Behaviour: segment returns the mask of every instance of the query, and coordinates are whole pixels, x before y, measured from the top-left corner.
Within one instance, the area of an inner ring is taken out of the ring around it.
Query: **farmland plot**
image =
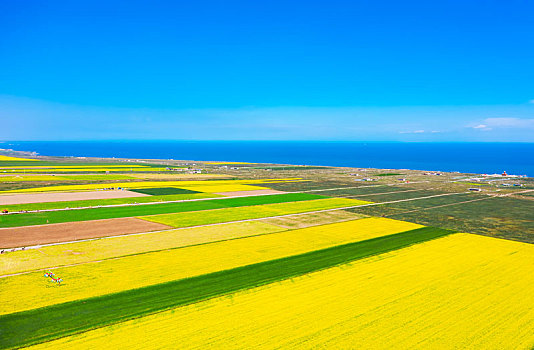
[[[68,347],[80,349],[111,348],[169,348],[179,343],[182,349],[205,348],[283,348],[290,349],[329,348],[362,348],[385,349],[399,348],[442,349],[531,349],[534,344],[534,293],[526,293],[534,283],[534,246],[522,243],[466,234],[456,234],[370,258],[269,285],[202,302],[60,339],[33,347],[38,350],[50,347]]]
[[[29,250],[12,252],[4,255],[0,261],[0,275],[11,274],[21,272],[73,264],[77,264],[123,256],[188,246],[252,236],[284,231],[284,228],[256,221],[252,222],[233,223],[210,226],[190,228],[158,232],[152,232],[140,235],[129,235],[102,239],[49,246]]]
[[[65,284],[53,289],[44,279],[41,272],[37,272],[0,278],[0,314],[12,313],[85,298],[176,280],[270,260],[353,242],[361,241],[405,231],[421,227],[418,225],[395,220],[376,218],[364,219],[257,236],[215,243],[129,256],[121,258],[56,269],[55,272],[65,280]],[[14,294],[19,298],[13,299]]]
[[[200,181],[154,181],[130,182],[107,184],[60,185],[56,186],[50,186],[22,189],[10,191],[2,191],[1,193],[37,192],[64,191],[82,191],[104,189],[111,187],[134,188],[150,188],[173,187],[189,189],[196,188],[203,188],[215,192],[238,191],[244,188],[251,188],[256,190],[261,188],[247,185],[254,184],[264,184],[280,182],[284,182],[303,181],[299,178],[287,178],[283,179],[244,180],[222,180]]]
[[[294,202],[312,200],[325,197],[309,194],[298,194],[290,194],[229,198],[214,200],[154,204],[146,205],[123,206],[103,208],[97,208],[73,210],[29,213],[0,216],[0,227],[11,227],[82,221],[117,218],[122,217],[131,217],[145,215],[151,215],[213,209],[218,208],[236,207],[272,203]]]

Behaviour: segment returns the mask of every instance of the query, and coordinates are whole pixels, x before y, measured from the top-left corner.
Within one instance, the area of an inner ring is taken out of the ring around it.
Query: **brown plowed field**
[[[257,195],[278,194],[282,194],[287,192],[267,189],[269,190],[257,190],[243,191],[223,192],[215,193],[215,194],[232,197],[237,196],[252,196]]]
[[[4,228],[0,229],[0,248],[9,248],[70,241],[92,238],[134,233],[162,230],[171,228],[170,226],[134,218],[117,218],[115,219],[109,219],[79,222],[63,223],[35,226],[8,228]]]
[[[0,205],[24,204],[33,203],[52,202],[71,201],[82,200],[105,199],[118,198],[141,197],[148,195],[124,190],[111,190],[109,191],[99,191],[77,192],[40,193],[22,194],[0,195]]]

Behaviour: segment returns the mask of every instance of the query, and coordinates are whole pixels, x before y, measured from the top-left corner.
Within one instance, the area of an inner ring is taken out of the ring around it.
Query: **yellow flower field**
[[[189,188],[205,188],[212,192],[235,191],[226,189],[228,185],[241,185],[258,184],[278,182],[286,182],[301,181],[301,178],[288,178],[284,179],[232,180],[190,181],[151,181],[137,182],[113,183],[113,187],[134,188],[155,188],[166,187]],[[83,185],[69,185],[57,186],[39,187],[6,191],[1,191],[1,193],[41,192],[58,191],[78,191],[102,189],[109,187],[111,184],[85,184]],[[254,186],[249,186],[250,188],[256,190],[265,188]]]
[[[184,227],[241,220],[253,219],[266,217],[299,213],[320,210],[339,208],[366,204],[372,202],[343,198],[326,198],[324,199],[311,200],[305,201],[269,204],[239,207],[207,210],[191,212],[187,212],[168,214],[162,214],[147,216],[141,216],[140,219],[164,224],[175,227]]]
[[[284,231],[285,228],[257,221],[233,223],[209,226],[181,229],[143,234],[135,234],[118,237],[105,238],[89,241],[49,246],[22,251],[11,252],[4,255],[0,261],[0,275],[4,275],[72,264],[76,264],[147,252],[207,243],[269,233]]]
[[[33,349],[58,348],[95,349],[101,348],[152,349],[176,348],[178,343],[180,349],[246,349],[259,348],[308,349],[313,348],[336,349],[532,349],[534,345],[534,293],[530,292],[534,283],[534,245],[468,234],[455,234],[446,237],[304,276],[206,301],[64,338],[32,347]]]
[[[2,155],[0,155],[0,161],[40,161],[36,159],[34,159],[22,158],[6,156]]]
[[[369,218],[358,220],[244,238],[163,251],[136,255],[56,269],[53,271],[65,281],[61,286],[51,285],[43,276],[42,271],[0,278],[0,314],[11,313],[99,295],[117,292],[218,271],[303,253],[333,246],[400,232],[420,227],[420,225],[383,218]]]
[[[4,169],[0,168],[0,173],[14,173],[18,174],[25,173],[61,173],[66,172],[70,173],[91,172],[129,172],[161,172],[166,171],[166,168],[144,167],[133,167],[123,168],[125,167],[115,168],[102,167],[96,168],[48,168],[41,168],[33,167],[29,169]]]
[[[176,172],[168,172],[163,174],[161,173],[141,173],[143,174],[136,173],[132,173],[127,175],[129,176],[141,179],[149,179],[170,180],[179,178],[194,179],[192,178],[199,179],[226,178],[230,177],[229,175],[217,174],[192,174]]]
[[[144,165],[60,165],[56,166],[52,165],[44,165],[36,166],[32,165],[30,166],[0,166],[0,169],[39,169],[37,168],[45,169],[68,168],[70,169],[75,168],[144,168],[149,167]],[[25,159],[19,158],[16,160],[20,160],[39,161],[34,159]]]
[[[16,175],[12,176],[0,176],[0,182],[13,182],[34,181],[67,181],[70,179],[67,177],[56,176],[48,175]]]

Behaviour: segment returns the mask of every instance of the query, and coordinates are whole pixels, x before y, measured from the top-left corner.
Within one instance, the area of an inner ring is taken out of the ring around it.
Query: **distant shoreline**
[[[235,161],[260,163],[353,167],[388,169],[403,169],[473,173],[501,173],[506,170],[509,174],[534,176],[534,143],[479,143],[451,142],[429,143],[407,142],[291,141],[5,141],[0,143],[0,148],[26,152],[36,152],[41,155],[54,156],[147,159],[190,159],[200,161]]]

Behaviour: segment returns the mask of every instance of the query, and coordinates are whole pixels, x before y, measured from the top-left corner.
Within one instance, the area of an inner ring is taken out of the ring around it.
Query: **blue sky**
[[[432,141],[534,141],[534,2],[504,1],[133,1],[124,2],[104,1],[2,1],[0,7],[0,140],[174,139]]]

